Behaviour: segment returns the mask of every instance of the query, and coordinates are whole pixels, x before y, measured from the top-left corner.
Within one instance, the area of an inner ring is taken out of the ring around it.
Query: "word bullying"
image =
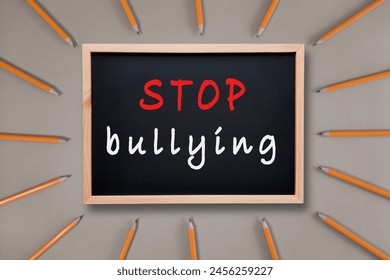
[[[206,159],[206,138],[202,134],[199,144],[194,145],[194,137],[189,134],[188,147],[189,158],[187,159],[188,166],[194,170],[200,170],[205,165]],[[274,162],[276,155],[276,141],[274,135],[265,135],[258,144],[258,151],[261,156],[260,162],[264,165],[269,165]],[[118,134],[111,132],[111,127],[107,125],[107,133],[106,150],[109,155],[113,156],[117,155],[120,149],[120,140]],[[236,156],[242,148],[244,154],[250,154],[253,150],[253,145],[248,146],[246,138],[242,137],[238,140],[237,136],[232,138],[232,153]],[[144,155],[148,152],[143,148],[143,137],[140,137],[136,142],[131,135],[128,140],[128,153],[133,156],[136,152],[140,155]],[[215,132],[215,154],[220,155],[225,152],[226,147],[221,144],[221,138],[218,134],[223,130],[220,125]],[[154,127],[153,154],[158,155],[164,151],[164,147],[159,147],[158,141],[159,137],[159,129]],[[181,147],[175,147],[176,132],[175,128],[171,128],[170,153],[174,156],[181,151]],[[200,159],[198,164],[194,163],[196,153],[200,153]],[[265,158],[266,154],[268,159]]]

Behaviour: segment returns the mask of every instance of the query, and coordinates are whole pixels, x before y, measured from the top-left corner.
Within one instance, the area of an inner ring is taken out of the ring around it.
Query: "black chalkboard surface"
[[[84,45],[84,199],[86,203],[257,203],[268,202],[303,203],[303,46],[299,45],[158,45]]]

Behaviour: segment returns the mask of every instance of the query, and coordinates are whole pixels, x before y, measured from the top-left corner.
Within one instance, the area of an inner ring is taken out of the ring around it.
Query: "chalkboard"
[[[84,129],[84,203],[116,203],[303,203],[303,68],[304,50],[302,45],[89,45],[83,45]]]

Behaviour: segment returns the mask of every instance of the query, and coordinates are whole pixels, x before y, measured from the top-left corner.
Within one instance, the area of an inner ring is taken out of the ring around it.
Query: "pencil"
[[[390,130],[348,130],[346,131],[340,130],[338,131],[325,131],[320,133],[320,135],[328,137],[371,137],[386,136],[390,136]]]
[[[337,231],[341,233],[362,247],[378,257],[379,258],[385,260],[389,260],[390,258],[389,256],[379,250],[369,243],[347,229],[322,213],[316,212],[315,214],[323,221],[331,227]]]
[[[339,32],[357,20],[363,16],[383,3],[386,0],[375,0],[369,5],[364,8],[355,14],[351,17],[347,19],[326,33],[318,40],[312,45],[314,46],[322,43],[326,41]]]
[[[204,27],[203,13],[202,4],[202,0],[195,0],[195,4],[197,19],[197,23],[199,31],[201,36],[203,35]]]
[[[0,67],[17,76],[34,85],[42,89],[43,90],[56,95],[62,95],[62,92],[56,89],[55,89],[49,85],[25,72],[25,71],[21,70],[6,62],[2,59],[0,57]]]
[[[65,42],[74,47],[78,46],[77,45],[72,39],[69,34],[66,33],[64,29],[60,27],[54,19],[34,0],[26,0],[26,1],[42,18]]]
[[[195,232],[192,220],[193,219],[189,218],[188,228],[189,244],[190,249],[191,257],[192,260],[196,260],[198,259],[197,256],[196,243]]]
[[[346,81],[330,85],[316,91],[318,93],[324,93],[331,92],[349,87],[359,85],[363,83],[369,82],[384,78],[390,77],[390,70],[382,72],[373,74],[361,77]]]
[[[63,237],[70,231],[80,222],[84,215],[81,216],[73,220],[67,225],[57,233],[46,243],[40,248],[31,256],[27,259],[30,260],[35,260],[38,258],[51,247]]]
[[[267,223],[264,217],[263,217],[261,221],[262,221],[263,232],[266,239],[269,250],[271,254],[272,259],[275,260],[279,260],[279,259],[275,245],[269,228]]]
[[[127,1],[129,0],[120,0],[122,6],[128,19],[131,26],[138,35],[140,34],[140,33],[137,22],[132,11],[128,2]]]
[[[64,181],[70,177],[72,176],[70,175],[65,175],[67,176],[62,176],[51,180],[33,187],[17,193],[0,200],[0,206],[2,206],[27,196],[43,190],[63,182]]]
[[[325,167],[321,166],[320,169],[321,170],[325,173],[331,176],[359,187],[377,194],[387,198],[390,198],[390,191],[386,190],[366,182],[365,182],[353,177],[341,172],[328,167]]]
[[[261,23],[259,27],[258,32],[256,37],[258,37],[263,33],[269,22],[279,2],[279,0],[272,0],[272,1]]]
[[[126,239],[119,256],[118,259],[119,260],[125,260],[127,254],[130,246],[131,244],[136,231],[139,219],[138,217],[132,225],[129,231]]]
[[[15,141],[27,141],[36,142],[57,143],[61,143],[70,141],[70,139],[66,137],[58,136],[50,136],[30,135],[18,134],[0,133],[0,140]]]

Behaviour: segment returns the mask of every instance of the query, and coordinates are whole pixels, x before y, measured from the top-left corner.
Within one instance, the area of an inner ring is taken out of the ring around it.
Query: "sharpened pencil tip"
[[[327,173],[328,173],[329,169],[329,168],[323,166],[319,166],[319,169],[324,172]]]
[[[327,93],[328,92],[327,87],[320,89],[315,92],[317,93]]]
[[[315,212],[315,215],[319,217],[320,219],[324,221],[325,220],[325,216],[319,212],[317,212],[319,211]]]
[[[325,41],[321,39],[316,42],[311,45],[314,46],[315,46],[320,44],[324,42]]]
[[[65,137],[61,137],[60,136],[59,143],[68,142],[72,139],[71,138]]]
[[[49,91],[50,93],[60,96],[64,94],[60,91],[60,90],[52,88],[50,88]]]
[[[204,27],[202,23],[201,25],[198,25],[199,32],[202,37],[204,32]]]
[[[63,182],[72,176],[73,175],[65,175],[60,177],[61,182]]]
[[[77,43],[69,37],[64,40],[69,44],[69,45],[74,47],[75,49],[77,47]]]
[[[138,36],[140,32],[140,31],[137,24],[135,24],[131,26],[133,30],[137,33]]]
[[[74,221],[77,225],[82,219],[85,215],[84,214],[75,219],[74,220]]]
[[[263,228],[268,228],[268,225],[264,216],[263,218],[262,216],[261,220]]]
[[[73,46],[73,42],[70,37],[66,38],[65,40],[69,45]]]
[[[259,30],[256,36],[257,37],[259,37],[264,31],[264,29],[262,28],[260,29]]]
[[[194,229],[193,221],[192,217],[189,217],[188,221],[189,219],[188,228],[193,229]]]
[[[138,226],[139,218],[136,218],[134,222],[131,227],[132,229],[136,230]]]

